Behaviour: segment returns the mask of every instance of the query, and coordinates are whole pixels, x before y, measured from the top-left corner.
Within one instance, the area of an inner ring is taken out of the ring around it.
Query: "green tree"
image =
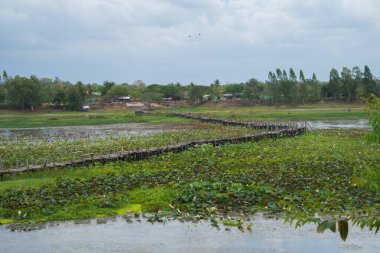
[[[17,76],[12,79],[6,79],[8,80],[6,84],[9,99],[10,103],[13,107],[20,108],[24,110],[30,109],[33,110],[36,106],[40,105],[42,99],[41,92],[41,86],[38,79],[34,75],[29,78]]]
[[[276,75],[276,74],[270,71],[268,75],[268,81],[266,82],[267,86],[266,93],[268,96],[268,97],[270,104],[278,103],[281,102],[281,92],[280,88],[279,81],[277,78],[278,74],[279,76],[280,75],[282,79],[282,74],[281,70],[277,69],[277,76]]]
[[[202,96],[205,95],[207,95],[211,93],[211,87],[198,85],[192,85],[194,86],[189,86],[189,90],[188,94],[190,102],[191,101],[198,101],[202,100]]]
[[[376,83],[370,69],[366,64],[364,68],[363,78],[362,82],[364,91],[364,96],[368,97],[371,94],[375,94],[376,90]]]
[[[163,94],[163,97],[170,98],[171,98],[174,100],[181,100],[182,96],[181,89],[180,87],[174,84],[169,84],[167,85],[161,85],[159,92]]]
[[[293,69],[291,68],[290,67],[289,74],[289,79],[294,82],[297,82],[297,78],[295,73]]]
[[[213,98],[221,98],[223,94],[223,89],[221,85],[219,80],[217,79],[210,85],[211,89],[211,94]]]
[[[67,89],[66,100],[66,105],[67,109],[72,110],[81,110],[81,108],[83,105],[83,97],[81,93],[81,92],[77,86],[71,86]]]
[[[257,80],[253,78],[249,79],[244,85],[243,96],[244,99],[250,100],[259,99],[264,90],[264,86]]]
[[[2,74],[3,79],[2,77],[4,83],[6,83],[9,79],[7,72],[4,70],[3,71],[3,76]]]
[[[113,99],[124,96],[130,96],[131,94],[131,88],[127,85],[113,85],[112,88],[107,91],[106,98]]]
[[[0,103],[4,103],[5,102],[7,97],[7,93],[4,85],[0,85]]]
[[[103,88],[102,86],[101,92],[103,96],[107,94],[108,90],[110,90],[114,85],[115,87],[115,82],[105,81],[103,83]]]
[[[55,104],[60,105],[65,103],[66,101],[66,94],[64,90],[65,89],[58,89],[54,95],[52,99],[52,102]]]
[[[224,92],[227,93],[236,95],[237,94],[243,93],[244,89],[244,85],[242,84],[226,84],[224,87]]]
[[[354,101],[356,94],[354,81],[352,77],[352,71],[349,69],[345,67],[344,66],[341,73],[342,81],[343,94],[347,101]]]
[[[330,72],[329,78],[328,89],[329,94],[333,99],[337,99],[339,96],[340,90],[340,86],[341,80],[338,71],[334,68],[332,68]]]
[[[299,81],[301,82],[305,82],[306,80],[304,74],[302,70],[300,70],[299,77]]]
[[[316,73],[313,73],[311,81],[309,83],[309,87],[310,85],[309,91],[310,95],[309,96],[309,100],[312,102],[316,102],[320,100],[321,98],[321,87],[320,83],[317,78],[315,74]]]

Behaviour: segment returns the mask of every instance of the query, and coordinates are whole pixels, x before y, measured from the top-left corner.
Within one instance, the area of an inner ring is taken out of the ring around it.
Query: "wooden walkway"
[[[187,113],[174,113],[174,115],[184,117],[190,119],[198,120],[203,122],[212,123],[216,123],[225,125],[238,126],[247,127],[256,129],[273,130],[279,129],[300,128],[306,128],[307,124],[306,122],[302,125],[300,126],[296,123],[271,122],[241,122],[229,119],[207,117],[195,114]]]

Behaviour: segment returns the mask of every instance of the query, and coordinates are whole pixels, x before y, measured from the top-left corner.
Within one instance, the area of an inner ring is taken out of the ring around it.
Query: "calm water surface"
[[[190,124],[170,123],[129,123],[125,124],[100,125],[94,126],[75,126],[57,127],[35,128],[20,128],[0,129],[0,135],[8,139],[14,139],[27,137],[34,138],[37,140],[41,138],[46,138],[52,141],[54,140],[61,139],[73,140],[85,138],[95,139],[102,138],[125,136],[136,136],[160,133],[164,132],[188,130],[194,128],[194,126]]]
[[[219,230],[213,227],[206,221],[195,223],[184,223],[177,221],[170,221],[164,224],[160,223],[152,224],[144,220],[140,222],[134,221],[130,224],[120,217],[105,224],[97,224],[96,220],[89,221],[89,223],[76,225],[72,222],[65,222],[58,225],[48,225],[43,229],[27,232],[13,232],[4,226],[0,226],[0,252],[14,253],[23,252],[35,253],[48,252],[179,252],[183,253],[190,252],[253,252],[257,253],[280,252],[308,253],[337,252],[380,253],[380,237],[373,232],[350,227],[350,231],[345,242],[340,239],[339,234],[328,231],[322,234],[317,234],[315,225],[309,224],[303,227],[296,229],[280,220],[268,219],[258,216],[252,218],[253,227],[251,232],[242,232],[233,227],[227,232],[223,226]]]

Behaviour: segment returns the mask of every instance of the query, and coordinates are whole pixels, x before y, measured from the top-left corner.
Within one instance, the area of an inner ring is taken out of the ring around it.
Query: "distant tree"
[[[301,82],[305,82],[306,80],[304,74],[302,70],[300,70],[299,77],[299,81]]]
[[[320,83],[317,78],[315,73],[313,73],[311,81],[309,83],[310,86],[309,91],[310,92],[309,97],[309,101],[314,102],[316,102],[320,100],[321,98],[321,87]]]
[[[268,77],[268,81],[266,82],[267,86],[267,88],[265,92],[266,93],[268,97],[268,101],[272,104],[281,102],[282,97],[281,94],[280,88],[279,81],[277,77],[278,75],[279,76],[282,78],[282,73],[280,69],[277,69],[276,72],[277,72],[277,76],[276,75],[274,72],[269,72]]]
[[[264,86],[263,85],[259,83],[259,81],[253,78],[249,79],[244,85],[243,96],[244,99],[250,100],[259,99],[264,90]]]
[[[114,85],[115,87],[115,82],[105,81],[103,83],[103,88],[101,89],[101,93],[103,96],[107,94],[108,90],[110,90]]]
[[[217,79],[210,85],[211,89],[211,93],[212,97],[217,98],[218,98],[222,97],[223,93],[223,89],[219,80]]]
[[[272,71],[269,71],[268,76],[268,82],[272,82],[272,83],[276,81],[277,81],[276,76],[273,72],[272,74]]]
[[[85,86],[82,81],[77,81],[79,82],[76,82],[75,86],[78,90],[81,96],[82,96],[82,100],[84,100],[86,97],[86,91]]]
[[[4,103],[5,102],[7,97],[7,93],[4,85],[0,85],[0,103]]]
[[[281,81],[282,79],[283,81],[283,71],[282,73],[281,69],[277,68],[276,71],[276,76],[277,80]]]
[[[364,68],[363,78],[362,82],[364,91],[364,96],[368,97],[371,93],[375,94],[376,92],[376,81],[375,81],[370,69],[366,64]]]
[[[42,98],[41,93],[41,85],[36,77],[32,76],[29,78],[17,76],[12,79],[7,79],[7,87],[8,95],[10,103],[13,107],[20,108],[24,110],[30,109],[32,110],[41,103]]]
[[[224,92],[227,93],[234,94],[238,94],[243,93],[244,89],[244,85],[242,84],[226,84],[224,87]]]
[[[340,86],[341,80],[339,74],[339,72],[334,68],[332,68],[330,72],[329,78],[328,89],[329,94],[333,99],[337,99],[339,95],[340,91]]]
[[[106,98],[113,99],[111,98],[116,98],[124,96],[130,96],[131,94],[131,88],[127,85],[113,85],[112,88],[107,91]]]
[[[312,77],[312,81],[313,83],[317,83],[318,81],[318,80],[315,73],[313,71]]]
[[[9,78],[7,73],[4,69],[2,77],[4,83],[6,83],[9,79]]]
[[[289,79],[294,82],[297,82],[297,78],[295,73],[293,69],[291,68],[290,67],[289,74]]]
[[[66,94],[64,90],[62,89],[58,89],[54,95],[52,101],[55,104],[60,105],[65,103],[66,101]]]
[[[146,87],[146,84],[141,80],[137,80],[133,83],[132,87],[133,85],[134,87],[142,89]]]
[[[191,101],[197,101],[202,100],[202,96],[205,95],[207,95],[211,93],[211,88],[207,86],[193,85],[194,86],[189,86],[189,90],[188,94],[190,102]]]
[[[178,86],[174,84],[170,84],[166,85],[162,85],[159,90],[159,92],[163,94],[163,97],[170,98],[171,98],[174,100],[181,100],[182,98],[181,88]]]
[[[212,86],[220,86],[221,84],[219,80],[220,79],[216,79],[211,85]]]
[[[282,76],[284,80],[288,80],[288,76],[286,70],[283,70],[283,72]]]
[[[67,91],[66,96],[66,105],[67,109],[72,110],[81,110],[81,108],[83,105],[83,97],[80,90],[79,90],[78,86],[70,86]]]
[[[353,77],[352,79],[352,74],[351,70],[344,66],[341,73],[342,81],[343,94],[347,101],[354,101],[354,100],[356,96],[355,94],[356,92],[354,88],[355,87]]]

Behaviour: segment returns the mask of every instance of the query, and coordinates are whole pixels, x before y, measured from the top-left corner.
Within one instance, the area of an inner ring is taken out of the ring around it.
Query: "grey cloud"
[[[376,0],[334,0],[328,1],[262,0],[191,0],[176,1],[172,0],[130,0],[126,1],[120,0],[18,0],[10,1],[0,0],[0,68],[8,68],[13,72],[27,75],[32,73],[52,76],[56,75],[74,81],[79,79],[93,81],[112,80],[121,81],[141,79],[151,82],[191,81],[208,83],[217,78],[227,81],[243,81],[251,77],[266,78],[268,71],[277,67],[287,68],[291,66],[308,68],[304,71],[315,71],[326,78],[328,69],[334,66],[348,66],[357,59],[357,64],[374,64],[374,68],[379,68],[378,63],[379,51],[375,42],[379,40],[380,28],[380,2]],[[365,50],[356,52],[364,46]]]

